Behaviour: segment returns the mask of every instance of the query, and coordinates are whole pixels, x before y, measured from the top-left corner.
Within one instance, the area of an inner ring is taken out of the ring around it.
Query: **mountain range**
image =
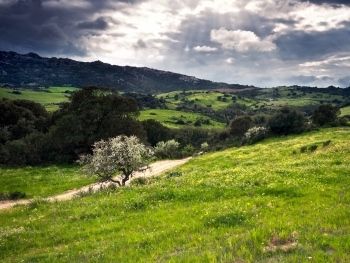
[[[199,79],[195,77],[143,67],[121,66],[104,63],[100,61],[88,62],[81,62],[70,59],[53,57],[49,58],[42,57],[35,53],[21,54],[10,51],[11,52],[0,51],[0,86],[4,87],[23,88],[36,88],[54,86],[70,86],[77,87],[94,86],[110,88],[115,88],[119,91],[150,93],[168,92],[175,90],[234,89],[239,89],[254,88],[251,86],[214,82],[207,80]]]

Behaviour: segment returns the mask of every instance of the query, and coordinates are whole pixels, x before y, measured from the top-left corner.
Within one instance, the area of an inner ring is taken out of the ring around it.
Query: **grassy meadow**
[[[317,91],[313,91],[312,93],[305,93],[296,89],[292,87],[280,87],[276,88],[266,88],[260,90],[260,95],[255,98],[262,103],[264,101],[268,104],[272,102],[275,105],[285,105],[298,106],[315,105],[319,105],[321,101],[324,103],[330,103],[334,104],[333,101],[336,100],[342,101],[345,99],[341,95],[337,95],[327,94],[323,93],[321,89]],[[278,91],[279,96],[277,97],[275,96]]]
[[[48,111],[53,111],[58,109],[60,103],[69,101],[69,93],[64,92],[72,92],[78,90],[78,88],[70,87],[50,87],[48,88],[44,88],[39,91],[28,89],[18,89],[14,90],[9,88],[0,88],[0,98],[15,99],[24,99],[31,100],[38,103],[42,104]],[[14,91],[19,92],[14,94]]]
[[[227,108],[226,107],[233,102],[232,97],[236,97],[236,102],[250,106],[257,102],[251,99],[245,98],[240,99],[236,96],[240,94],[239,93],[235,94],[225,94],[221,92],[217,91],[202,91],[193,90],[185,92],[175,91],[166,93],[158,94],[156,98],[163,98],[167,101],[166,105],[167,105],[169,109],[174,109],[185,100],[187,101],[191,101],[195,104],[204,107],[209,107],[215,110]],[[174,99],[176,95],[178,95],[178,99]],[[219,100],[218,97],[222,98]],[[224,97],[224,101],[222,100]]]
[[[77,165],[57,165],[59,166],[36,167],[14,168],[0,166],[0,193],[21,192],[26,194],[26,198],[40,198],[47,197],[65,192],[66,191],[86,185],[95,181],[95,178],[91,176],[81,176],[81,167]]]
[[[350,106],[346,106],[348,107],[341,108],[341,116],[349,115],[350,117]]]
[[[246,105],[248,107],[273,106],[285,106],[283,105],[296,106],[318,105],[321,103],[330,103],[334,104],[335,100],[342,101],[346,100],[340,95],[328,94],[322,92],[322,90],[316,90],[311,93],[305,93],[292,87],[279,87],[277,88],[268,88],[260,89],[254,97],[245,96],[244,93],[233,89],[231,93],[215,91],[202,91],[198,90],[184,91],[175,91],[166,93],[158,94],[157,98],[163,98],[167,101],[167,105],[170,109],[174,109],[182,103],[185,102],[193,102],[188,105],[199,105],[203,107],[209,107],[215,110],[223,109],[233,102],[233,96],[235,102]]]
[[[254,145],[235,148],[198,157],[175,170],[150,179],[143,185],[134,184],[130,187],[105,190],[97,193],[83,196],[64,202],[48,203],[41,200],[34,201],[28,206],[19,206],[10,210],[0,210],[0,262],[7,262],[262,262],[350,262],[350,128],[330,128],[300,135],[269,139]],[[49,182],[42,182],[43,187]]]
[[[211,124],[202,124],[202,127],[211,128],[224,128],[226,124],[218,122],[203,114],[186,112],[173,110],[159,109],[151,109],[149,110],[144,110],[140,111],[140,115],[138,119],[141,121],[149,119],[153,119],[159,121],[164,125],[171,128],[178,128],[182,126],[176,123],[178,120],[182,120],[186,125],[186,123],[192,125],[196,122],[197,119],[202,119],[204,120],[209,119]]]

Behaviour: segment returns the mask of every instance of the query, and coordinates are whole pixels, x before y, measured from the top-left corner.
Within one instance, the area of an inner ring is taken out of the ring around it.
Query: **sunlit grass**
[[[74,92],[80,90],[80,88],[70,87],[62,87],[56,86],[52,86],[44,90],[47,90],[53,93],[57,93]]]
[[[281,105],[298,106],[315,105],[319,105],[321,101],[324,103],[333,103],[334,99],[335,100],[343,101],[343,96],[339,95],[326,94],[318,90],[316,90],[311,93],[304,93],[295,89],[291,87],[279,87],[278,89],[279,97],[274,97],[274,90],[276,89],[270,88],[262,89],[259,91],[262,95],[257,96],[257,99],[264,101],[268,104]],[[273,99],[270,101],[268,100]]]
[[[65,191],[80,187],[96,181],[92,176],[87,177],[81,175],[81,167],[76,165],[65,166],[59,165],[61,166],[34,167],[18,168],[12,168],[0,167],[0,193],[9,193],[18,191],[26,194],[26,198],[41,197],[46,197],[64,192]]]
[[[185,124],[193,125],[197,119],[205,119],[203,120],[210,119],[210,124],[208,125],[202,124],[203,127],[212,128],[223,128],[226,124],[218,122],[205,115],[197,113],[192,113],[180,111],[173,110],[156,109],[144,110],[140,111],[139,121],[150,119],[153,119],[158,121],[164,125],[171,128],[179,128],[185,125],[176,124],[176,121],[180,119],[184,121]]]
[[[69,102],[69,94],[65,93],[65,91],[75,91],[79,88],[67,87],[50,87],[46,89],[42,89],[42,91],[36,91],[28,89],[16,89],[22,94],[17,94],[13,93],[14,89],[4,88],[0,88],[0,98],[15,99],[24,99],[31,100],[38,103],[42,104],[49,111],[53,111],[58,109],[58,105],[63,102]],[[44,92],[48,90],[50,92]]]
[[[191,90],[184,93],[180,91],[176,91],[167,93],[158,94],[156,98],[164,98],[167,102],[168,108],[174,108],[183,102],[184,98],[188,101],[192,101],[192,106],[195,104],[204,107],[209,107],[215,110],[224,109],[229,105],[233,103],[232,97],[234,96],[236,99],[234,101],[249,106],[257,102],[256,101],[248,98],[242,99],[238,99],[239,93],[235,94],[226,94],[226,98],[223,93],[214,91],[209,92],[205,91],[201,91]],[[219,100],[218,97],[225,98],[226,101]],[[175,95],[179,96],[178,100],[175,99]]]
[[[348,115],[350,115],[350,106],[346,106],[348,107],[341,108],[341,116]]]
[[[151,179],[147,185],[105,191],[61,203],[38,202],[26,207],[22,206],[8,211],[0,211],[0,262],[121,262],[328,262],[350,262],[350,256],[350,165],[350,128],[332,128],[306,134],[267,140],[257,144],[210,154],[194,159],[176,170],[183,174],[178,177],[170,177],[166,174]],[[315,151],[299,152],[302,146],[319,145]]]

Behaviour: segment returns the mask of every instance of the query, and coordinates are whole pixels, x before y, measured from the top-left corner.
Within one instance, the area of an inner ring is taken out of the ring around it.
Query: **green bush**
[[[288,107],[283,107],[278,113],[270,118],[268,122],[268,125],[273,134],[277,135],[281,135],[296,134],[303,132],[306,128],[306,120],[302,112],[299,111],[295,109],[292,109]]]
[[[263,127],[258,127],[256,126],[249,129],[248,130],[244,135],[247,142],[251,144],[255,143],[259,141],[263,140],[268,137],[269,132],[267,128]]]
[[[253,120],[250,116],[246,115],[244,115],[242,116],[235,117],[233,120],[232,119],[229,125],[229,131],[232,136],[239,137],[243,137],[247,131],[251,128],[253,124]]]
[[[177,156],[178,155],[178,151],[179,143],[173,139],[165,142],[163,141],[158,142],[154,148],[154,152],[157,157],[164,158],[173,158]]]

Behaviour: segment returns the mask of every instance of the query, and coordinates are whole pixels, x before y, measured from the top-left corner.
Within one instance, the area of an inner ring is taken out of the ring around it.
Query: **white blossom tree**
[[[120,186],[124,186],[127,181],[132,177],[134,172],[139,171],[144,171],[149,168],[149,164],[153,155],[153,152],[151,148],[147,148],[144,144],[142,144],[136,136],[126,137],[128,136],[121,135],[106,141],[102,140],[94,143],[93,148],[93,154],[82,156],[78,162],[85,165],[84,170],[89,174],[94,174],[98,176],[101,182],[106,182],[108,181],[116,183]],[[121,180],[117,180],[113,179],[117,172],[121,172]]]

